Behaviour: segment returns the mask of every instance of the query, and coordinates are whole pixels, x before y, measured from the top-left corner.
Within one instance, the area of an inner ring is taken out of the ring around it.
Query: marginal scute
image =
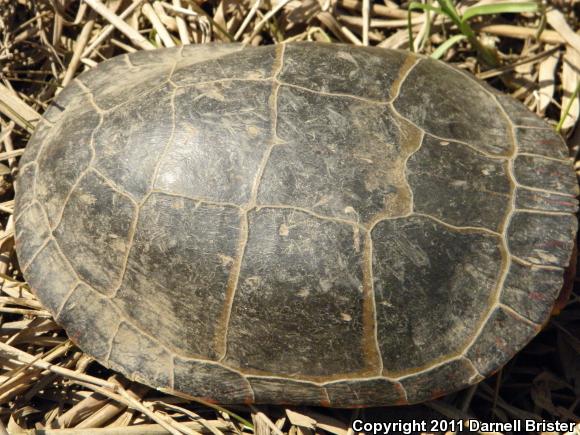
[[[258,82],[235,82],[229,81],[177,89],[175,104],[177,108],[176,130],[177,134],[162,160],[155,187],[162,190],[178,194],[210,200],[240,204],[249,201],[254,180],[264,153],[271,140],[271,121],[269,99],[272,92],[272,83]]]
[[[529,153],[541,155],[554,158],[566,159],[569,153],[565,142],[562,137],[550,128],[524,128],[515,128],[515,135],[519,153]]]
[[[477,370],[484,376],[489,376],[496,370],[503,365],[538,332],[537,328],[521,319],[517,318],[512,313],[500,307],[493,312],[475,341],[469,349],[466,355],[473,363]]]
[[[122,272],[124,259],[129,248],[129,233],[136,207],[128,198],[120,194],[98,175],[93,171],[88,171],[72,192],[64,207],[62,219],[53,234],[80,277],[95,289],[104,294],[110,294],[118,283]]]
[[[207,358],[216,357],[213,341],[217,321],[223,308],[228,278],[232,270],[238,239],[240,220],[239,210],[235,208],[209,205],[182,198],[153,193],[142,206],[128,260],[124,279],[115,299],[136,324],[172,349],[178,349],[182,352]]]
[[[171,388],[172,387],[171,360],[172,356],[154,340],[133,326],[122,320],[112,341],[108,363],[112,368],[123,373],[132,379],[152,385]]]
[[[206,81],[231,79],[240,80],[263,80],[274,76],[275,50],[274,46],[264,46],[243,50],[241,44],[211,44],[211,50],[206,49],[201,51],[189,49],[185,49],[183,55],[171,77],[172,82],[178,86],[189,86]]]
[[[518,126],[544,128],[550,128],[550,125],[544,121],[520,102],[516,100],[512,97],[504,94],[496,90],[493,91],[495,97],[499,103],[505,110],[512,121],[513,125]]]
[[[393,97],[391,90],[393,83],[399,79],[399,73],[406,60],[413,55],[402,51],[398,52],[392,51],[387,54],[382,49],[365,47],[366,48],[337,44],[316,46],[298,43],[286,46],[284,58],[284,64],[279,77],[282,82],[309,88],[318,92],[346,94],[381,101],[387,101]],[[310,74],[303,74],[306,69]]]
[[[138,200],[142,199],[151,187],[156,166],[166,145],[170,144],[173,134],[173,112],[172,89],[170,85],[166,85],[160,88],[134,99],[130,102],[117,108],[103,116],[103,123],[95,135],[94,141],[95,155],[95,167],[124,190]]]
[[[535,323],[540,324],[546,320],[550,313],[552,307],[562,288],[564,280],[564,271],[561,269],[548,269],[530,265],[524,265],[512,260],[508,273],[506,277],[501,295],[500,301],[524,317]]]
[[[34,202],[18,216],[18,223],[15,236],[17,241],[26,241],[23,243],[19,243],[19,261],[22,266],[26,266],[51,234],[51,232],[45,217],[41,206],[38,202]]]
[[[260,404],[282,404],[305,403],[310,403],[318,405],[329,406],[328,399],[323,387],[316,384],[289,379],[260,377],[255,377],[249,376],[248,379],[254,392],[255,403]]]
[[[525,209],[543,211],[547,211],[575,213],[578,211],[578,200],[570,195],[565,195],[542,191],[527,189],[523,187],[517,187],[515,191],[515,209]]]
[[[162,67],[164,68],[174,63],[180,59],[184,53],[184,47],[180,46],[154,50],[141,50],[127,54],[129,62],[137,70],[142,71],[145,69],[140,67],[145,67],[149,68],[156,67]],[[118,58],[123,59],[120,55]],[[128,66],[126,62],[124,66]]]
[[[108,355],[109,345],[120,321],[118,313],[107,298],[99,295],[85,284],[79,284],[72,291],[57,317],[59,323],[66,326],[68,336],[79,346],[95,358],[105,359]]]
[[[80,75],[76,79],[90,91],[98,107],[103,110],[109,110],[157,87],[169,79],[169,75],[173,65],[168,62],[156,63],[143,67],[130,67],[122,55],[100,64],[98,69],[92,69]],[[161,57],[158,50],[152,53],[138,52],[129,54],[129,59],[134,59],[138,64],[137,59],[143,56]],[[110,80],[116,77],[123,77],[123,80]],[[168,49],[168,51],[177,53],[177,49]]]
[[[411,70],[401,86],[400,95],[393,101],[397,111],[427,132],[445,139],[465,142],[485,152],[500,156],[509,156],[513,150],[509,138],[510,126],[499,110],[497,103],[481,85],[473,79],[439,62],[424,58]]]
[[[249,403],[253,402],[253,395],[247,380],[239,373],[209,361],[203,361],[174,357],[174,389],[184,392],[203,399],[222,404],[237,403]]]
[[[567,267],[573,247],[578,224],[576,216],[569,214],[544,214],[532,212],[521,212],[516,211],[511,219],[507,234],[508,247],[511,254],[533,264],[554,266]]]
[[[397,404],[407,404],[407,399],[403,388],[400,383],[383,378],[378,378],[374,379],[362,379],[350,381],[341,381],[325,384],[324,386],[329,398],[331,407],[355,407],[360,406],[364,407],[375,406],[380,406],[386,403]]]
[[[68,194],[82,173],[88,166],[92,157],[91,142],[93,133],[97,128],[100,118],[87,101],[85,96],[85,105],[79,107],[75,112],[74,116],[75,122],[60,122],[52,126],[48,137],[43,138],[51,144],[43,148],[43,152],[37,157],[38,167],[36,177],[36,198],[46,209],[51,226],[55,226],[58,222],[58,218]]]
[[[29,166],[30,163],[35,163],[40,153],[44,143],[49,140],[52,129],[52,125],[43,118],[41,118],[37,123],[34,131],[29,139],[25,149],[26,151],[21,157],[19,163],[19,169]]]
[[[35,186],[36,169],[37,167],[35,162],[29,162],[31,163],[21,167],[17,176],[15,186],[16,193],[15,198],[15,214],[15,219],[18,219],[21,212],[26,207],[35,199]]]
[[[78,281],[74,271],[71,268],[62,254],[55,241],[52,240],[37,253],[34,259],[23,272],[25,272],[29,283],[34,292],[39,295],[44,306],[54,315],[57,313],[69,291],[76,285]]]
[[[428,214],[455,226],[479,226],[496,231],[500,230],[511,203],[511,185],[505,160],[491,159],[478,153],[463,144],[437,139],[429,135],[425,135],[422,145],[416,153],[411,156],[407,164],[407,176],[413,195],[413,203],[414,211]]]
[[[43,114],[43,118],[52,123],[57,123],[61,117],[65,112],[70,113],[74,113],[84,105],[86,105],[88,96],[86,92],[76,81],[73,81],[63,89],[54,99],[52,103],[49,107]],[[35,139],[36,131],[31,139],[31,141]],[[26,149],[31,145],[30,140]],[[43,128],[37,130],[43,130]]]
[[[179,65],[182,63],[188,63],[203,62],[227,56],[228,55],[242,50],[246,47],[240,43],[211,43],[185,45],[181,47],[181,57]],[[259,48],[264,48],[263,46]]]
[[[552,160],[540,157],[525,155],[519,155],[514,162],[514,174],[516,179],[521,185],[539,189],[543,189],[576,196],[579,193],[578,188],[578,183],[571,164],[567,162]]]
[[[407,394],[408,402],[412,404],[434,399],[450,392],[459,390],[471,384],[473,378],[477,373],[471,364],[467,360],[460,358],[443,364],[429,370],[410,376],[404,378],[400,381]]]
[[[411,209],[411,196],[404,174],[404,163],[409,154],[419,146],[420,135],[417,129],[396,118],[386,105],[380,106],[360,101],[349,101],[342,97],[329,96],[283,86],[279,90],[279,106],[277,136],[286,143],[274,147],[266,166],[257,199],[259,204],[285,204],[309,209],[319,214],[362,222],[371,220],[375,215],[396,216],[408,213]]]
[[[268,209],[249,212],[249,239],[246,246],[231,315],[227,338],[228,348],[224,362],[249,374],[289,374],[300,378],[333,376],[364,371],[368,363],[363,346],[364,323],[373,320],[363,318],[362,251],[356,247],[363,244],[361,237],[350,225],[319,219],[292,209]]]
[[[410,217],[379,222],[372,232],[374,285],[376,302],[378,339],[386,375],[395,374],[414,368],[421,368],[461,350],[475,333],[488,308],[491,295],[496,291],[503,259],[499,237],[478,231],[456,231],[425,217]]]

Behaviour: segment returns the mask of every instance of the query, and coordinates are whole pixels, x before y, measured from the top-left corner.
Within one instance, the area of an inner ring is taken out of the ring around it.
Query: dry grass
[[[504,421],[527,418],[580,422],[580,298],[577,287],[566,307],[531,344],[495,376],[474,387],[421,406],[387,409],[347,410],[271,407],[230,407],[226,409],[165,394],[131,382],[101,367],[75,347],[23,284],[13,249],[13,200],[12,177],[17,171],[19,157],[38,118],[54,97],[75,75],[117,54],[179,44],[238,41],[254,45],[294,40],[330,41],[408,49],[407,3],[398,1],[340,0],[158,0],[0,0],[0,282],[0,433],[74,434],[243,433],[270,434],[352,433],[350,421],[361,416],[369,421],[418,418],[477,418],[483,421]],[[470,21],[479,41],[491,50],[496,58],[493,67],[483,64],[465,39],[444,52],[443,59],[467,70],[523,102],[566,134],[571,153],[577,161],[580,145],[578,86],[580,82],[580,35],[573,30],[579,28],[580,3],[576,0],[558,0],[537,12],[480,16]],[[453,38],[459,41],[458,30],[447,17],[412,12],[412,32],[416,51],[430,55]],[[460,12],[476,3],[465,1],[458,6]]]

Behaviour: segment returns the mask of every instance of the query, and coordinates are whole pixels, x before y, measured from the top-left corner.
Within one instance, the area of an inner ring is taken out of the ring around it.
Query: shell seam
[[[574,162],[572,157],[568,158],[559,158],[546,156],[539,154],[527,152],[519,152],[517,156],[518,157],[522,156],[526,157],[530,157],[538,159],[543,160],[553,161],[568,165],[569,165]]]
[[[414,62],[404,70],[402,75],[400,69],[398,75],[395,80],[392,84],[391,87],[397,86],[395,92],[393,93],[391,88],[392,97],[389,99],[389,103],[394,106],[394,102],[399,96],[403,85],[413,69],[423,60],[421,57],[415,56],[413,60]],[[405,68],[405,63],[402,64],[401,69]],[[407,53],[407,60],[411,54]]]
[[[78,177],[71,187],[64,199],[62,206],[56,218],[54,226],[50,224],[50,219],[49,222],[49,227],[51,230],[55,230],[61,225],[62,221],[66,207],[71,198],[73,193],[78,187],[81,181],[88,173],[91,169],[96,158],[96,153],[94,145],[95,135],[104,122],[104,118],[102,114],[98,112],[99,117],[99,121],[96,126],[91,132],[91,135],[89,141],[89,145],[91,152],[91,157],[86,167],[78,176]],[[93,100],[92,94],[89,94],[89,100]]]
[[[564,267],[551,265],[540,264],[532,263],[515,255],[512,254],[510,255],[513,261],[527,267],[534,267],[543,269],[550,270],[564,271],[566,269]]]
[[[119,195],[126,198],[136,206],[138,205],[138,201],[133,197],[133,195],[118,186],[118,184],[116,183],[101,172],[100,170],[93,166],[87,168],[88,172],[91,171],[95,173],[97,177],[102,179],[102,181],[110,187],[110,189]]]
[[[171,79],[167,82],[172,85],[176,89],[185,89],[192,88],[198,86],[202,86],[216,84],[220,83],[235,82],[265,83],[270,82],[274,79],[271,75],[270,77],[258,78],[249,79],[247,78],[235,78],[233,77],[218,79],[202,81],[188,84],[180,85],[176,83]]]
[[[236,208],[241,210],[242,206],[238,204],[227,202],[213,201],[203,197],[198,197],[175,193],[161,189],[152,189],[149,194],[158,194],[178,198],[184,199],[203,204],[211,205],[216,206]]]
[[[266,204],[256,204],[254,207],[255,210],[268,209],[284,209],[293,210],[307,214],[322,220],[353,226],[359,227],[366,231],[367,229],[365,224],[347,219],[319,214],[309,209],[295,206],[288,205]]]
[[[502,302],[498,302],[498,308],[502,308],[501,309],[510,313],[521,320],[537,329],[541,329],[541,324],[533,321],[529,318],[508,305]]]
[[[514,210],[514,214],[517,213],[522,213],[533,214],[553,216],[574,216],[577,214],[573,212],[557,211],[533,209],[517,208],[515,209]]]
[[[104,356],[104,360],[108,363],[110,362],[110,358],[112,353],[114,341],[115,338],[119,332],[121,325],[126,320],[121,317],[120,315],[119,320],[114,329],[108,344],[107,347],[107,352],[105,358]]]
[[[52,236],[48,235],[36,251],[25,264],[21,266],[21,271],[26,274],[26,271],[35,260],[38,255],[39,255],[41,251],[45,249],[52,239]]]
[[[124,279],[128,268],[129,259],[131,252],[133,248],[134,240],[142,207],[143,203],[149,198],[150,194],[148,194],[143,197],[142,203],[139,203],[135,206],[133,218],[130,225],[127,240],[128,238],[127,249],[123,262],[121,266],[118,283],[114,286],[112,291],[106,297],[112,300],[116,297],[119,291],[123,284]]]
[[[518,148],[514,126],[510,118],[494,95],[490,93],[487,89],[483,88],[486,93],[491,96],[503,115],[508,125],[509,131],[509,135],[512,145],[512,153],[508,161],[508,172],[512,183],[511,192],[511,199],[509,203],[510,207],[506,214],[502,227],[502,234],[501,241],[505,257],[505,264],[500,274],[495,292],[487,314],[480,324],[469,343],[464,348],[461,353],[461,356],[465,357],[469,351],[480,337],[484,329],[495,311],[499,307],[504,285],[511,267],[511,252],[509,248],[509,242],[507,238],[507,232],[516,206],[515,202],[517,187],[517,179],[515,178],[514,167],[515,159],[517,156]]]
[[[64,307],[68,302],[75,291],[82,283],[81,282],[77,280],[70,290],[67,293],[60,304],[54,315],[54,318],[58,320],[61,314]]]
[[[173,144],[175,136],[177,123],[177,111],[175,105],[175,101],[177,92],[174,88],[171,94],[170,101],[172,116],[172,130],[170,136],[167,141],[162,150],[157,161],[151,178],[149,190],[153,190],[158,178],[161,166],[162,166],[163,160],[167,154],[171,145]]]
[[[273,148],[278,143],[277,138],[277,121],[278,113],[277,109],[278,99],[278,93],[280,86],[276,81],[276,77],[280,74],[283,68],[284,60],[285,44],[275,45],[276,55],[276,59],[273,65],[274,70],[273,73],[272,88],[270,97],[271,101],[271,124],[272,134],[271,143],[265,152],[256,173],[255,178],[250,194],[250,199],[248,204],[242,207],[243,211],[243,215],[240,224],[240,238],[235,262],[228,278],[225,301],[222,316],[220,323],[216,329],[217,334],[219,334],[216,338],[216,351],[220,354],[219,361],[223,361],[227,357],[228,335],[228,331],[241,268],[249,236],[249,218],[248,214],[249,210],[255,207],[259,188],[264,172]]]
[[[283,86],[296,89],[302,90],[307,92],[329,97],[344,98],[352,99],[375,105],[386,105],[390,104],[391,100],[378,100],[361,97],[355,95],[343,93],[339,93],[320,91],[299,85],[293,84],[286,82],[281,81],[276,78],[272,79],[280,86]]]

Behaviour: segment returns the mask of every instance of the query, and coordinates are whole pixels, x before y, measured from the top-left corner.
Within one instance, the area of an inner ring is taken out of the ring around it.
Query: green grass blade
[[[462,34],[458,34],[449,38],[445,42],[438,46],[436,50],[431,54],[431,58],[435,59],[439,59],[454,45],[462,40],[466,39],[466,36]]]
[[[439,5],[440,4],[442,12],[446,15],[459,27],[461,23],[461,19],[452,1],[453,0],[438,0]]]
[[[572,106],[578,97],[578,95],[580,91],[580,80],[579,80],[573,93],[565,108],[564,113],[562,114],[558,124],[556,127],[556,132],[560,133],[561,130],[565,121],[568,116]]]
[[[407,14],[408,27],[409,39],[409,48],[411,52],[414,52],[414,41],[412,29],[412,20],[411,11],[416,10],[429,11],[437,13],[444,13],[441,9],[428,4],[426,4],[415,2],[411,2],[408,7]]]
[[[480,42],[475,33],[467,21],[461,18],[452,0],[437,0],[441,7],[442,12],[458,27],[461,32],[469,41],[473,48],[475,48],[483,62],[490,66],[495,67],[497,64],[497,60],[494,53]]]
[[[442,13],[441,9],[431,5],[415,2],[411,2],[408,7],[408,11],[409,13],[413,10],[419,9],[425,11],[427,10],[430,11],[438,13]]]
[[[425,43],[429,41],[429,37],[431,34],[431,30],[432,20],[434,16],[430,11],[426,11],[425,14],[425,31],[421,39],[418,44],[418,45],[419,50],[421,50]],[[426,0],[427,4],[431,5],[432,4],[432,0]]]
[[[536,12],[538,11],[538,4],[535,2],[504,2],[506,3],[486,4],[487,5],[474,6],[466,9],[460,20],[464,22],[477,16],[498,14],[507,13],[513,13]]]

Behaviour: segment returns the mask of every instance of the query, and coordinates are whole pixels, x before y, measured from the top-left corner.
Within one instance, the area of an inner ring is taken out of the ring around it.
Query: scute
[[[259,374],[279,373],[300,378],[334,377],[368,370],[363,335],[365,331],[362,252],[359,229],[348,224],[324,220],[290,208],[264,208],[249,213],[249,235],[242,262],[227,335],[227,351],[224,362],[242,371]],[[337,354],[336,349],[349,349]]]
[[[83,350],[107,366],[154,387],[223,403],[269,403],[348,407],[417,403],[462,388],[496,371],[535,334],[548,315],[561,286],[577,229],[578,187],[563,141],[523,105],[445,64],[403,52],[335,44],[293,43],[258,48],[216,44],[131,53],[112,59],[78,76],[58,95],[37,126],[21,162],[15,201],[16,246],[22,270],[34,292]]]
[[[145,331],[154,336],[171,349],[179,350],[181,354],[213,358],[217,357],[214,342],[217,327],[215,319],[221,316],[226,295],[227,282],[233,265],[238,243],[240,220],[240,212],[237,208],[204,204],[189,199],[153,193],[141,207],[123,281],[115,298],[116,303]],[[144,294],[157,297],[143,297]]]
[[[254,401],[253,393],[247,380],[239,373],[212,362],[195,360],[176,357],[174,360],[174,388],[180,391],[195,391],[198,396],[207,399],[221,403],[250,403]]]
[[[420,149],[412,155],[407,163],[407,178],[414,196],[413,205],[416,212],[428,214],[456,226],[482,227],[495,231],[501,230],[511,203],[511,185],[506,159],[491,159],[460,143],[438,139],[426,134]],[[429,166],[424,165],[426,161],[430,162]]]
[[[137,201],[141,201],[151,188],[158,164],[166,146],[170,146],[181,138],[175,131],[174,120],[176,110],[174,99],[173,88],[167,84],[136,97],[103,115],[103,123],[96,133],[94,138],[95,158],[94,167],[111,180],[121,189],[130,195]],[[134,164],[137,160],[139,164],[139,171],[135,171]],[[154,134],[143,134],[149,129],[153,130]]]
[[[29,259],[29,263],[24,265],[23,272],[27,274],[29,284],[37,293],[42,302],[54,316],[58,313],[70,291],[78,284],[78,277],[64,256],[61,249],[55,241],[51,239],[47,239],[46,241],[32,258]],[[17,239],[17,250],[20,243],[19,239]],[[35,289],[41,289],[41,293]]]
[[[417,59],[410,54],[396,51],[391,51],[386,55],[380,50],[341,45],[332,50],[328,50],[328,46],[298,43],[287,46],[285,59],[279,78],[281,82],[303,87],[323,93],[351,95],[355,97],[386,102],[392,99],[396,93],[393,89],[393,85],[399,80],[399,72]],[[304,75],[305,70],[310,72]]]
[[[444,360],[449,355],[461,352],[477,332],[480,322],[490,308],[490,300],[497,290],[504,258],[499,236],[476,230],[455,230],[423,216],[380,221],[372,232],[373,242],[373,264],[377,319],[378,341],[383,357],[385,375],[401,375],[412,370],[417,371],[429,365],[434,360]]]
[[[423,400],[425,398],[434,399],[446,393],[451,389],[458,390],[463,388],[482,378],[469,360],[464,358],[460,358],[442,364],[430,370],[403,378],[401,383],[406,392],[408,401],[414,403]]]
[[[513,261],[510,266],[501,296],[501,302],[515,311],[522,316],[537,324],[541,324],[545,322],[550,313],[551,307],[551,302],[555,300],[564,282],[563,275],[559,269],[544,268],[533,265],[526,265]]]
[[[269,101],[272,90],[272,83],[248,81],[242,82],[227,81],[222,82],[198,85],[176,90],[175,103],[176,117],[175,126],[176,134],[166,152],[161,158],[159,171],[154,187],[159,190],[201,199],[239,204],[249,201],[256,173],[262,160],[262,154],[267,149],[271,135],[271,125]]]
[[[517,350],[521,348],[537,333],[539,328],[520,318],[504,308],[497,308],[492,313],[478,337],[466,354],[467,358],[472,361],[478,372],[487,374],[493,372],[506,363]]]
[[[168,65],[171,65],[178,61],[182,58],[185,47],[176,47],[163,50],[144,50],[135,52],[130,55],[120,56],[110,59],[113,61],[117,59],[126,61],[125,63],[134,67],[136,71],[143,71],[147,68],[153,68],[157,67],[162,68],[167,68]]]
[[[92,157],[92,146],[93,136],[100,122],[100,117],[88,101],[88,96],[84,96],[85,105],[74,110],[66,110],[66,116],[74,116],[76,122],[67,122],[63,119],[51,127],[46,137],[41,139],[44,144],[36,160],[38,166],[36,175],[35,194],[38,201],[42,203],[45,208],[52,228],[58,225],[61,213],[67,197],[75,184],[79,179],[86,168],[90,165]],[[52,146],[45,146],[48,142]]]
[[[221,44],[208,44],[209,50],[202,53],[195,52],[188,56],[188,48],[185,49],[171,77],[171,81],[176,85],[188,87],[199,83],[226,80],[263,80],[273,77],[274,73],[275,49],[271,46],[263,46],[250,51],[242,51],[242,45],[234,44],[226,45],[226,48],[217,49]]]
[[[466,142],[483,151],[496,156],[509,156],[513,150],[513,145],[508,141],[510,127],[507,119],[498,112],[498,105],[495,99],[482,87],[474,82],[474,79],[439,62],[429,59],[423,59],[409,72],[394,103],[395,108],[405,117],[429,133],[444,139]],[[476,101],[477,105],[472,104]]]
[[[534,190],[523,187],[518,187],[515,192],[515,205],[516,209],[522,209],[552,212],[576,213],[578,209],[578,200],[570,194],[563,194],[538,190]]]
[[[255,402],[264,404],[280,402],[282,400],[289,404],[296,403],[314,403],[323,406],[331,406],[325,390],[322,386],[312,383],[296,381],[292,379],[282,378],[253,377],[249,375],[248,379],[254,393]]]
[[[40,122],[56,123],[65,112],[70,113],[71,111],[84,110],[83,106],[87,106],[90,98],[90,93],[85,90],[78,81],[73,81],[62,90],[54,99],[52,103],[43,114],[43,118]],[[30,145],[37,143],[42,143],[42,138],[34,137],[34,134],[27,146],[27,150]],[[51,129],[44,129],[40,128],[35,130],[35,133],[49,133]]]
[[[106,363],[116,370],[120,371],[128,376],[132,379],[154,385],[172,386],[171,379],[172,355],[156,341],[152,337],[145,334],[140,330],[132,325],[122,321],[119,325],[117,330],[112,340],[109,357]]]
[[[577,230],[578,222],[574,215],[568,214],[550,214],[539,212],[528,212],[518,211],[512,216],[506,237],[511,254],[533,264],[550,266],[567,267],[574,244],[574,236]]]
[[[374,379],[367,379],[355,381],[342,381],[326,384],[325,387],[331,407],[361,407],[376,406],[388,403],[399,405],[408,403],[406,395],[404,390],[400,383],[383,378],[378,378]]]
[[[517,127],[515,130],[515,135],[519,152],[522,153],[531,153],[554,158],[566,159],[568,156],[566,145],[561,136],[554,132],[553,128],[533,128]]]
[[[494,94],[501,107],[507,112],[514,126],[521,127],[551,128],[548,124],[529,110],[522,104],[509,96],[494,90]]]
[[[103,294],[111,294],[119,283],[124,269],[124,260],[130,246],[130,232],[136,208],[135,204],[128,198],[120,193],[103,178],[92,170],[89,170],[74,187],[63,206],[62,218],[54,232],[54,237],[62,248],[81,279]],[[85,234],[92,234],[91,240],[86,239]],[[102,252],[107,252],[107,256],[101,257]]]
[[[417,130],[396,117],[387,105],[378,105],[359,100],[350,101],[343,97],[324,95],[282,85],[278,93],[278,108],[277,136],[281,143],[273,149],[264,172],[257,200],[259,204],[290,205],[308,209],[323,215],[356,221],[368,222],[378,215],[399,215],[407,213],[411,208],[411,196],[403,171],[403,161],[419,146],[420,136]]]
[[[13,216],[17,220],[24,210],[29,207],[31,203],[35,200],[35,186],[36,170],[37,166],[35,161],[31,161],[20,167],[19,172],[18,181],[15,187],[17,191],[17,194],[15,198],[15,209],[19,212]]]
[[[179,55],[178,48],[163,50],[164,56],[142,52],[138,52],[133,56],[124,55],[108,60],[100,65],[98,70],[90,70],[77,78],[78,82],[91,97],[98,108],[102,110],[110,110],[167,82]],[[124,77],[125,81],[111,80],[112,77]],[[133,65],[132,58],[137,65]]]
[[[551,160],[539,156],[519,155],[514,162],[514,174],[517,181],[524,186],[534,188],[552,191],[556,193],[569,193],[578,194],[578,184],[575,177],[571,176],[572,169],[570,163],[565,161]]]
[[[19,258],[22,266],[25,267],[31,262],[38,251],[47,241],[51,234],[50,228],[41,205],[36,202],[32,202],[28,207],[22,210],[17,219],[19,223],[17,233],[15,237],[20,240],[28,241],[19,248]]]
[[[82,283],[72,289],[57,317],[58,322],[67,325],[67,332],[73,341],[95,357],[103,360],[107,359],[111,350],[111,343],[120,321],[118,312],[107,298],[97,293],[93,289]],[[89,300],[93,302],[89,304],[85,302]]]

